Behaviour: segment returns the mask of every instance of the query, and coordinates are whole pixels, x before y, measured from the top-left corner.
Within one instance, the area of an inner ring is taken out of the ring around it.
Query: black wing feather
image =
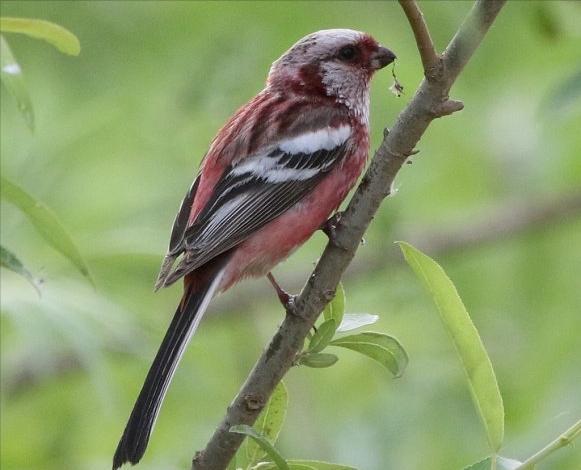
[[[301,153],[286,153],[277,148],[262,158],[276,158],[279,165],[286,169],[299,170],[319,170],[311,177],[303,179],[293,179],[277,182],[269,181],[266,177],[257,175],[250,171],[241,173],[235,171],[236,165],[229,168],[218,183],[213,196],[197,218],[196,222],[185,230],[180,245],[175,247],[176,254],[185,250],[185,254],[174,271],[167,276],[163,285],[169,285],[181,277],[242,242],[255,232],[302,200],[321,180],[330,171],[340,162],[346,153],[348,144],[344,143],[330,150],[319,150],[311,154]]]
[[[174,221],[171,234],[168,254],[175,254],[175,252],[179,250],[180,245],[182,244],[194,198],[200,181],[200,176],[198,175],[182,202],[178,213]]]

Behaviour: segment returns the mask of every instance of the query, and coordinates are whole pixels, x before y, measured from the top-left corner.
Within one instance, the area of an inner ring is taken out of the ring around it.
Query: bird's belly
[[[346,163],[344,167],[336,169],[320,182],[316,189],[297,204],[280,216],[265,226],[239,245],[227,266],[220,288],[222,292],[245,277],[259,277],[265,275],[277,264],[285,259],[297,248],[310,238],[339,206],[355,183],[365,163],[365,154],[361,157]]]

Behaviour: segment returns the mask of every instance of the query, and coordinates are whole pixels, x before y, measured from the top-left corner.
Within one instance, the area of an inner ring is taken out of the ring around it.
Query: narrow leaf
[[[495,457],[489,457],[481,461],[469,466],[464,468],[464,470],[516,470],[521,463],[515,460],[505,458],[499,456]],[[497,460],[493,463],[493,459]]]
[[[329,367],[333,365],[338,361],[338,357],[334,354],[322,353],[305,353],[299,358],[298,363],[300,365],[304,365],[313,368],[324,368]]]
[[[51,22],[39,19],[21,18],[2,17],[0,20],[0,32],[21,33],[39,39],[43,39],[51,44],[63,53],[77,56],[80,52],[80,43],[77,37],[71,32],[61,26]]]
[[[432,296],[438,309],[441,318],[453,341],[467,375],[470,390],[474,402],[483,422],[491,449],[495,452],[501,447],[504,433],[504,410],[502,400],[492,365],[481,339],[454,285],[439,264],[426,255],[407,243],[399,242],[402,251],[407,262],[416,274],[422,281]]]
[[[40,290],[38,285],[32,274],[27,270],[19,259],[11,252],[2,246],[0,246],[0,262],[1,266],[10,270],[20,275],[30,282],[40,296]]]
[[[272,460],[275,463],[279,470],[290,470],[288,465],[284,458],[280,454],[269,441],[268,439],[256,432],[256,430],[250,426],[246,425],[236,425],[231,427],[229,431],[235,433],[243,434],[252,438],[264,451]]]
[[[343,318],[345,307],[346,300],[345,293],[342,283],[339,283],[337,287],[335,295],[332,301],[328,303],[323,312],[323,316],[325,320],[334,319],[337,326],[341,324]]]
[[[336,332],[345,332],[349,331],[365,326],[376,323],[380,316],[366,313],[362,313],[360,314],[345,314],[341,323]]]
[[[283,382],[280,382],[275,389],[270,399],[258,418],[254,426],[257,432],[274,444],[277,441],[280,430],[284,422],[288,405],[288,393]],[[255,464],[264,457],[265,453],[257,443],[249,439],[245,441],[244,449],[246,457],[246,466]]]
[[[17,107],[30,130],[34,130],[34,114],[31,99],[25,84],[21,68],[15,59],[4,37],[0,35],[0,77],[7,90],[16,100]]]
[[[400,377],[403,373],[408,363],[408,357],[406,351],[396,338],[381,333],[373,332],[363,332],[361,333],[342,337],[331,341],[330,345],[342,347],[361,353],[381,364],[391,372],[396,377]]]
[[[324,350],[329,343],[332,339],[334,335],[337,328],[337,324],[334,319],[330,319],[322,323],[316,332],[310,340],[308,350],[308,352],[314,353],[318,353]]]
[[[74,264],[87,279],[92,282],[88,267],[70,236],[50,208],[35,199],[21,188],[3,177],[1,179],[1,197],[19,208],[29,219],[36,229],[49,244]]]

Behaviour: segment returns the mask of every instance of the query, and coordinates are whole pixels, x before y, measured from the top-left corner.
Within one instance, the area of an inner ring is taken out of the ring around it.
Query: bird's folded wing
[[[262,151],[243,159],[227,168],[218,183],[212,196],[193,224],[185,230],[179,249],[186,253],[174,271],[166,276],[162,285],[169,285],[187,273],[201,266],[218,255],[232,248],[303,199],[333,167],[340,162],[349,150],[351,128],[347,124],[336,127],[326,127],[282,140]]]

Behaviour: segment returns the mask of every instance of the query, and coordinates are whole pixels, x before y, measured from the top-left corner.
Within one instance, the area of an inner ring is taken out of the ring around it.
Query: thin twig
[[[439,61],[439,57],[433,42],[428,28],[421,11],[415,0],[398,0],[404,12],[407,17],[414,35],[420,55],[424,71],[426,78],[431,79],[434,77],[435,69]]]
[[[568,445],[572,444],[573,440],[581,434],[581,420],[579,420],[560,436],[545,447],[518,466],[516,470],[532,470],[534,466],[559,449]]]
[[[418,227],[410,230],[408,235],[401,238],[431,254],[436,255],[447,254],[451,252],[463,252],[467,249],[480,247],[484,245],[534,231],[553,228],[562,222],[581,216],[581,191],[576,191],[555,197],[512,202],[506,201],[493,211],[487,211],[475,220],[467,221],[467,217],[462,217],[462,223],[447,227],[443,230],[423,228]]]
[[[262,410],[260,406],[248,406],[249,403],[266,403],[276,386],[291,367],[296,356],[300,351],[307,335],[325,306],[333,296],[341,277],[353,258],[363,236],[384,198],[388,195],[396,175],[433,119],[437,116],[434,112],[447,98],[452,84],[480,43],[505,1],[478,0],[447,49],[449,55],[443,58],[444,73],[433,80],[424,80],[415,96],[399,116],[395,124],[376,152],[363,179],[336,228],[336,244],[327,244],[323,254],[296,302],[295,315],[287,315],[266,350],[261,356],[209,441],[205,449],[195,454],[192,464],[194,470],[224,470],[245,438],[241,434],[230,433],[231,426],[238,424],[252,425]],[[456,44],[472,35],[468,44]],[[461,30],[470,26],[470,32]]]

